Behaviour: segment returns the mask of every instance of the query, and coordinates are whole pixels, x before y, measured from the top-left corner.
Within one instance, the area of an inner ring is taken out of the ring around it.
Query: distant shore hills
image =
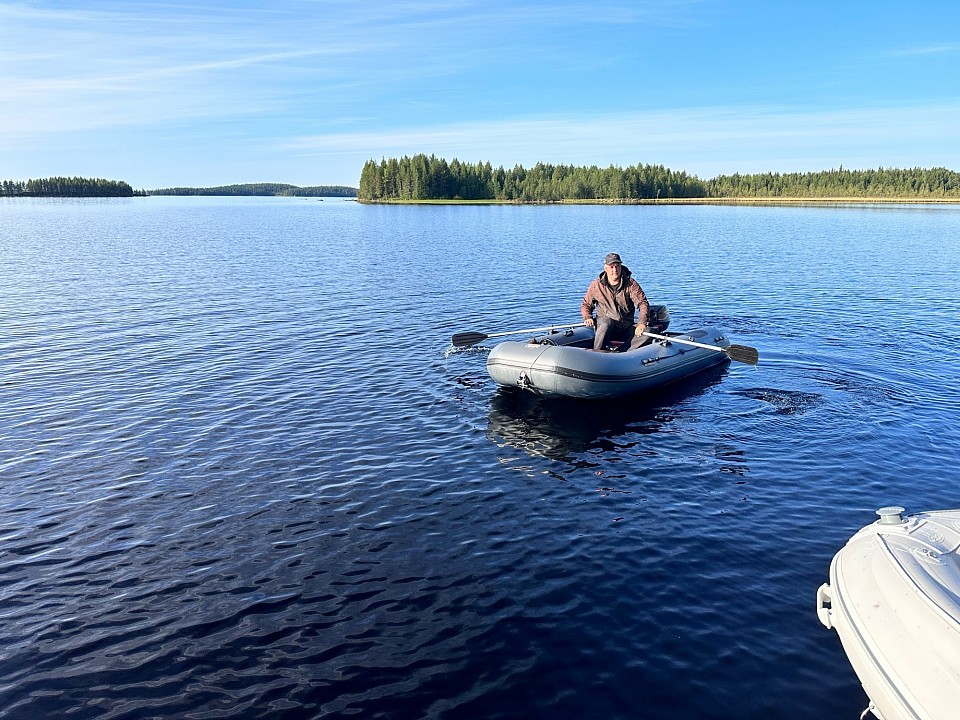
[[[238,184],[203,188],[187,187],[164,188],[146,191],[146,195],[181,196],[267,196],[290,197],[357,197],[358,189],[353,187],[338,185],[324,185],[303,187],[289,184],[275,183],[252,183],[250,184]]]
[[[339,185],[301,186],[279,183],[250,183],[201,188],[197,187],[179,187],[150,190],[134,190],[127,182],[101,179],[92,179],[77,177],[55,177],[22,181],[0,181],[0,197],[62,197],[79,198],[126,197],[160,195],[169,196],[272,196],[295,197],[357,197],[357,188]]]

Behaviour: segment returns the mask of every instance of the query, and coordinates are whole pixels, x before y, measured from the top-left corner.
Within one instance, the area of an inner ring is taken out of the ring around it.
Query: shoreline
[[[960,204],[960,198],[921,198],[899,197],[868,198],[858,197],[780,197],[772,198],[734,197],[730,198],[676,198],[640,199],[530,200],[526,201],[489,199],[477,200],[449,199],[399,200],[370,200],[355,198],[357,202],[364,204],[405,205],[853,205],[884,205],[891,204],[956,205]]]

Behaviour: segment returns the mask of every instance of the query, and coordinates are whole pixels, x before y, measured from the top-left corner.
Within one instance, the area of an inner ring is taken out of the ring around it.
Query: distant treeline
[[[202,188],[188,187],[180,187],[150,190],[148,194],[153,195],[204,196],[284,196],[307,197],[357,197],[357,189],[346,186],[315,186],[301,187],[289,184],[273,183],[250,183]]]
[[[960,174],[943,168],[923,169],[832,170],[813,173],[723,175],[707,181],[659,165],[611,166],[606,168],[559,165],[539,163],[528,170],[518,165],[509,171],[486,163],[470,164],[420,154],[413,157],[366,162],[362,171],[358,198],[366,201],[397,200],[482,200],[536,202],[607,200],[627,202],[642,200],[695,198],[846,198],[941,198],[960,197]]]
[[[78,177],[51,177],[53,178],[33,179],[25,181],[15,181],[7,180],[0,182],[0,196],[14,197],[19,196],[48,197],[129,197],[144,193],[135,191],[127,182],[101,179],[90,179]]]
[[[570,166],[539,163],[528,170],[518,165],[509,171],[501,167],[494,169],[489,163],[469,164],[419,154],[413,157],[367,162],[362,170],[358,197],[362,200],[417,200],[440,199],[521,201],[527,202],[568,200],[674,198],[705,197],[705,185],[695,177],[660,166],[640,165],[622,168],[612,166],[607,168]]]
[[[960,174],[944,168],[913,169],[882,168],[875,170],[846,170],[841,169],[808,173],[774,173],[719,176],[705,183],[709,197],[810,198],[843,197],[866,198],[937,198],[960,197]]]

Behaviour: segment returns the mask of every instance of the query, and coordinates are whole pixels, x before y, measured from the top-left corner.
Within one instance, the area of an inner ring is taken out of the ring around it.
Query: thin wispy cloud
[[[915,47],[894,51],[890,56],[903,58],[917,56],[952,54],[960,53],[960,43],[951,43],[949,44],[942,44],[920,47]]]
[[[0,86],[0,124],[8,134],[66,133],[97,128],[162,124],[173,120],[262,114],[282,105],[290,94],[289,86],[271,80],[270,74],[295,74],[297,62],[333,59],[345,63],[366,48],[348,40],[315,44],[273,36],[245,14],[231,20],[208,10],[174,18],[132,15],[125,12],[87,11],[41,11],[1,5],[0,19],[23,25],[0,30],[0,40],[7,48],[0,56],[0,71],[6,80]]]
[[[259,65],[279,63],[295,59],[337,54],[332,48],[271,53],[159,67],[150,66],[135,72],[82,76],[71,78],[50,78],[9,83],[0,88],[0,99],[14,99],[21,97],[42,95],[49,93],[120,90],[135,84],[140,85],[162,78],[175,78],[209,73],[213,71],[244,69]]]

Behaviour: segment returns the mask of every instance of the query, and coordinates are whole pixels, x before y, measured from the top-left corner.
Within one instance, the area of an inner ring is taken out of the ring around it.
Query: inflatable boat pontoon
[[[659,323],[651,323],[651,329],[660,336],[647,345],[636,350],[599,352],[593,350],[594,330],[583,326],[569,328],[534,337],[524,342],[507,341],[496,345],[488,354],[487,369],[494,382],[506,387],[518,387],[546,397],[565,397],[591,399],[613,398],[647,391],[682,380],[692,375],[728,362],[729,356],[723,351],[731,345],[722,331],[712,326],[684,333],[664,334],[670,317],[663,306],[652,306],[651,317],[663,317]],[[710,345],[717,349],[708,349],[702,345]]]
[[[817,593],[817,614],[824,627],[836,629],[843,647],[871,702],[861,718],[869,713],[882,720],[944,720],[960,717],[960,518],[960,509],[921,513],[904,517],[902,506],[878,509],[879,520],[857,532],[830,562],[829,583],[821,586]]]

